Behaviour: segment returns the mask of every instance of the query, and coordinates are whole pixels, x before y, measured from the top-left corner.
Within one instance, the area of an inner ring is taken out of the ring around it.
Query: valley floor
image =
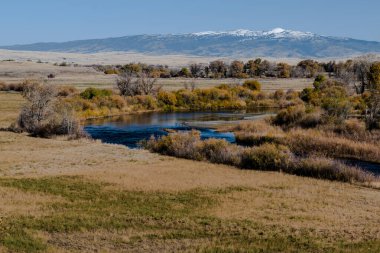
[[[20,83],[26,79],[31,79],[40,81],[48,84],[59,85],[68,85],[73,86],[80,90],[83,90],[89,87],[104,88],[111,89],[115,88],[115,82],[118,75],[107,75],[91,67],[81,66],[55,66],[51,63],[22,62],[6,61],[0,61],[0,82],[10,83],[15,84]],[[164,90],[175,90],[182,89],[186,83],[190,86],[190,82],[194,82],[197,88],[207,88],[214,87],[223,83],[238,83],[244,81],[240,79],[227,78],[223,79],[211,79],[171,78],[159,78],[157,84],[162,85]],[[258,79],[263,85],[262,89],[265,91],[273,91],[280,89],[286,90],[291,89],[299,91],[305,88],[312,86],[313,80],[306,78],[289,78],[285,79],[271,78]],[[47,79],[48,74],[54,74],[55,78]],[[0,60],[1,58],[1,49],[0,51]]]
[[[271,172],[246,171],[227,166],[161,156],[142,150],[131,150],[123,146],[105,144],[90,140],[43,139],[10,132],[0,132],[0,252],[16,251],[27,252],[45,251],[50,252],[93,252],[97,250],[107,252],[171,252],[175,251],[228,252],[380,252],[380,190],[342,183],[300,177]],[[18,94],[0,93],[0,128],[15,120],[22,100]]]

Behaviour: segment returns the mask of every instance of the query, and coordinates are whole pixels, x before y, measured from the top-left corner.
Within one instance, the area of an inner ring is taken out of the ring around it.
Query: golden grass
[[[226,166],[166,157],[139,150],[130,150],[125,147],[84,140],[76,141],[69,141],[62,139],[39,139],[20,134],[1,132],[0,137],[1,175],[6,177],[29,178],[55,177],[64,175],[81,176],[91,181],[112,183],[108,188],[122,191],[165,192],[180,192],[199,189],[209,192],[219,204],[209,210],[203,210],[207,215],[225,220],[246,220],[265,225],[262,229],[266,231],[268,225],[286,229],[287,234],[298,233],[305,229],[313,229],[313,238],[319,238],[326,243],[340,241],[352,242],[380,239],[380,228],[374,224],[380,224],[380,195],[378,190],[341,183],[310,179],[270,172],[242,171]],[[46,238],[54,242],[54,249],[67,249],[77,248],[89,251],[95,247],[111,251],[117,251],[129,244],[122,243],[118,246],[112,246],[113,233],[109,231],[95,231],[93,232],[46,234]],[[207,240],[184,240],[174,239],[166,242],[150,240],[140,234],[149,233],[146,229],[141,228],[136,230],[119,231],[119,238],[141,237],[138,246],[148,250],[156,247],[164,252],[168,250],[194,249],[194,245],[211,245]],[[31,209],[31,215],[40,216],[40,211],[51,198],[17,191],[18,195],[27,197],[29,202],[15,201],[14,194],[4,194],[1,203],[13,203],[7,213],[20,209],[24,213]],[[214,196],[213,191],[224,192],[225,194]],[[230,192],[231,186],[240,190]]]
[[[334,135],[334,134],[325,133],[320,131],[311,129],[307,130],[300,129],[296,129],[290,131],[287,135],[286,141],[292,150],[298,154],[313,153],[329,157],[348,158],[352,158],[367,161],[380,163],[380,149],[379,145],[362,141],[356,141]]]
[[[269,184],[239,192],[231,192],[221,197],[221,204],[213,210],[214,214],[224,219],[245,219],[253,221],[265,221],[265,223],[296,230],[314,227],[314,236],[319,237],[325,237],[340,238],[343,240],[354,240],[358,241],[371,238],[376,239],[379,235],[379,229],[367,222],[371,220],[375,224],[380,224],[380,218],[378,214],[380,210],[379,192],[373,191],[369,189],[361,188],[339,184],[329,185],[324,182],[305,179],[311,184]]]
[[[110,89],[114,88],[117,75],[107,75],[102,72],[97,71],[91,67],[77,66],[78,67],[70,66],[65,67],[59,66],[53,66],[54,62],[46,63],[24,62],[0,62],[0,81],[7,83],[19,83],[26,79],[36,79],[48,84],[64,86],[74,86],[80,90],[83,90],[89,87],[104,88]],[[175,90],[182,89],[186,83],[195,82],[197,88],[209,88],[217,86],[223,83],[230,83],[243,82],[243,80],[230,78],[224,79],[199,79],[173,78],[165,79],[158,79],[158,84],[162,85],[165,90]],[[299,91],[305,88],[312,86],[313,80],[304,78],[290,79],[265,78],[257,80],[262,84],[262,90],[267,91],[274,91],[280,89],[286,90],[291,89]],[[46,78],[50,74],[55,74],[56,78]],[[143,62],[141,58],[135,62]],[[180,65],[187,65],[187,62]],[[1,49],[0,54],[1,57]]]
[[[84,140],[72,141],[61,139],[44,139],[29,137],[27,135],[4,132],[0,132],[0,147],[2,163],[0,165],[0,172],[2,176],[33,177],[71,175],[81,175],[96,181],[100,180],[115,184],[127,190],[162,191],[180,191],[201,188],[215,188],[235,186],[248,186],[269,180],[276,182],[282,182],[291,178],[284,175],[274,179],[271,173],[263,173],[248,171],[241,171],[228,166],[211,164],[206,162],[197,162],[158,155],[144,150],[131,150],[119,145],[105,144],[95,141]]]
[[[143,150],[131,150],[123,146],[104,144],[97,141],[85,140],[68,141],[64,138],[48,139],[34,138],[26,135],[0,131],[0,176],[3,181],[18,182],[24,180],[55,180],[61,176],[79,176],[85,181],[96,183],[107,183],[106,189],[122,194],[134,193],[149,196],[160,196],[164,194],[172,194],[170,199],[190,191],[195,191],[191,199],[207,197],[214,204],[199,207],[194,214],[208,217],[202,226],[192,223],[193,216],[186,213],[180,221],[168,217],[163,224],[167,226],[180,227],[185,225],[194,230],[184,231],[190,235],[177,234],[174,228],[153,228],[148,224],[155,225],[154,220],[144,220],[148,225],[112,230],[106,228],[65,232],[54,232],[34,230],[29,231],[34,238],[39,238],[48,245],[47,252],[92,252],[96,250],[108,252],[165,252],[192,251],[208,248],[212,251],[217,246],[228,249],[227,243],[236,249],[246,249],[253,246],[265,250],[262,245],[265,240],[276,241],[277,237],[282,238],[277,244],[290,244],[289,248],[278,249],[277,252],[289,252],[302,251],[295,245],[308,245],[318,252],[354,252],[357,248],[365,252],[376,252],[380,239],[380,190],[360,186],[293,176],[275,172],[244,171],[228,166],[186,160],[152,154]],[[46,192],[39,192],[2,185],[0,189],[0,241],[2,229],[6,229],[4,221],[20,222],[27,216],[34,221],[45,217],[50,220],[55,213],[53,207],[65,203],[63,197]],[[22,99],[19,94],[0,93],[0,105],[0,125],[6,126],[16,119]],[[251,240],[250,244],[234,244],[246,235],[264,239]],[[199,237],[200,231],[207,232],[214,231],[221,236]],[[168,213],[169,217],[173,213],[182,208],[182,204],[176,204]],[[78,212],[79,209],[67,209],[85,218],[85,213]],[[9,252],[8,248],[0,245],[0,252]],[[112,212],[101,218],[107,219]],[[291,244],[300,239],[300,244]],[[220,240],[225,241],[223,247]]]
[[[0,90],[0,128],[5,127],[9,127],[10,124],[16,121],[17,118],[19,113],[19,109],[20,109],[24,100],[20,94],[19,93],[7,92],[1,92]]]
[[[43,194],[27,193],[20,190],[10,188],[0,187],[0,220],[10,216],[21,215],[27,215],[40,216],[45,215],[49,211],[45,209],[44,210],[43,205],[55,202],[59,199],[44,195]]]

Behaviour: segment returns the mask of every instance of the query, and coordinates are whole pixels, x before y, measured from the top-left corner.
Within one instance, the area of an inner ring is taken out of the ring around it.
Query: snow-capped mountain
[[[261,38],[272,38],[276,39],[281,38],[288,38],[299,39],[315,37],[318,35],[308,32],[302,32],[298,31],[286,30],[282,28],[276,28],[270,31],[254,31],[242,29],[238,29],[238,30],[218,32],[210,31],[196,33],[192,33],[191,35],[198,36],[236,36],[240,37]]]
[[[14,50],[70,52],[89,53],[116,51],[146,53],[161,55],[176,54],[182,54],[202,56],[227,57],[295,57],[304,58],[311,57],[315,58],[322,57],[344,57],[372,53],[380,53],[380,42],[366,41],[347,38],[342,38],[318,35],[310,32],[293,31],[280,28],[276,28],[269,31],[254,31],[241,29],[237,30],[216,32],[212,31],[182,34],[135,35],[116,38],[98,39],[73,41],[60,43],[40,43],[25,45],[4,46],[0,48]]]

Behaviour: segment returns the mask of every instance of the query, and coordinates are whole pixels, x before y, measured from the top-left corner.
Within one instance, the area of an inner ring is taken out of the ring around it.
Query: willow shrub
[[[368,182],[375,179],[371,174],[357,168],[348,166],[335,160],[319,157],[315,158],[313,157],[299,158],[295,157],[288,147],[280,145],[272,144],[267,143],[256,147],[244,147],[229,143],[224,140],[209,139],[202,142],[199,131],[192,131],[188,132],[176,132],[156,139],[153,137],[143,144],[146,149],[160,154],[200,161],[208,161],[214,163],[233,165],[245,169],[272,171],[280,171],[291,174],[310,177],[347,182]]]
[[[106,89],[88,88],[87,89],[80,93],[80,96],[85,99],[91,99],[101,97],[108,97],[112,95],[113,94],[111,90]]]
[[[241,162],[240,167],[247,169],[256,169],[261,170],[274,171],[287,170],[291,161],[292,155],[288,148],[284,146],[266,143],[260,146],[251,148],[246,148],[242,154]]]
[[[243,83],[243,87],[247,88],[251,90],[260,91],[261,89],[261,83],[256,80],[247,80]]]
[[[150,95],[139,95],[135,96],[131,96],[126,98],[127,104],[134,107],[134,109],[152,110],[156,110],[159,106],[157,100],[157,99]]]

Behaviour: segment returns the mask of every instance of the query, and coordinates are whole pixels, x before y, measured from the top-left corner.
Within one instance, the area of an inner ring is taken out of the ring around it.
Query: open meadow
[[[114,89],[117,75],[107,75],[100,71],[95,70],[93,67],[79,66],[56,66],[52,63],[21,62],[5,61],[0,61],[0,82],[15,84],[23,82],[26,79],[38,80],[47,84],[58,85],[73,86],[81,90],[91,87]],[[194,82],[197,88],[210,88],[225,83],[242,83],[241,79],[226,78],[222,79],[211,79],[173,78],[159,78],[157,84],[162,85],[164,90],[176,90],[184,88],[184,85]],[[284,79],[270,78],[263,78],[258,80],[263,83],[263,91],[274,91],[278,89],[286,90],[291,89],[299,91],[306,87],[311,87],[313,79],[303,78]],[[54,74],[55,78],[48,78],[48,74]]]

